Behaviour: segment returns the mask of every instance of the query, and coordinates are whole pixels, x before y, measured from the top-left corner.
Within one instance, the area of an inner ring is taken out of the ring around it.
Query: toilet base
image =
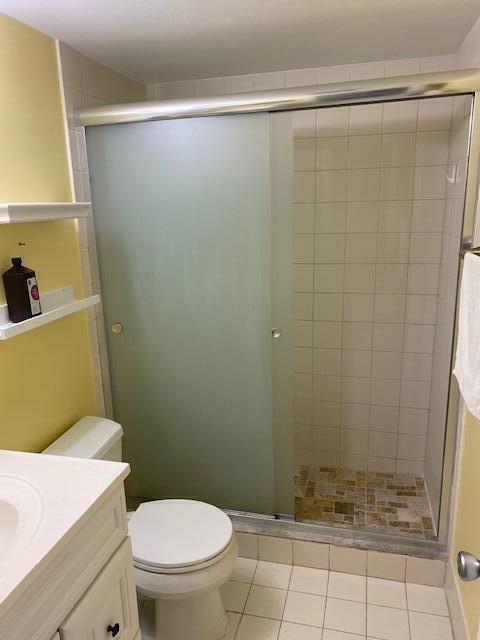
[[[216,588],[195,596],[177,599],[155,599],[155,640],[220,640],[227,632],[228,620],[219,590]]]

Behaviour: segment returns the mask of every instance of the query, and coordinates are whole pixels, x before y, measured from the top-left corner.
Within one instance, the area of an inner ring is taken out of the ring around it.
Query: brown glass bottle
[[[35,275],[35,271],[22,265],[22,260],[19,256],[12,259],[13,267],[3,274],[3,279],[9,315],[11,322],[16,323],[41,314],[41,309],[39,293]]]

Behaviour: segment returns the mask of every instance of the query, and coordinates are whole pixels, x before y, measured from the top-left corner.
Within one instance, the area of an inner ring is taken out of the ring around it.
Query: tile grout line
[[[245,610],[250,594],[253,584],[254,577],[258,568],[259,559],[257,557],[256,562],[255,570],[252,576],[252,580],[250,581],[247,596],[244,603],[243,607],[234,636],[233,640],[237,638],[241,622],[245,614]],[[257,544],[258,546],[258,541]]]
[[[292,578],[294,566],[292,562],[286,593],[285,600],[283,605],[280,623],[278,631],[276,638],[278,638],[281,630],[284,618],[288,597],[290,590],[290,586]],[[292,548],[292,552],[293,554],[293,550]],[[293,561],[293,557],[292,555],[292,559]]]

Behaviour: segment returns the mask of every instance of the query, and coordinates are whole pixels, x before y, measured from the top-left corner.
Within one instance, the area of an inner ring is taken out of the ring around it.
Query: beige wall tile
[[[223,79],[224,93],[229,94],[241,93],[254,91],[254,75],[242,75],[240,76],[236,76],[226,77]]]
[[[280,89],[285,87],[285,72],[271,72],[267,73],[255,74],[254,79],[254,87],[255,91],[266,90]]]

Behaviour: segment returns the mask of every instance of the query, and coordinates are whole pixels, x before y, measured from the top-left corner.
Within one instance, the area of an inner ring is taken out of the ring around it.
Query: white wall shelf
[[[94,295],[81,299],[75,299],[73,286],[69,285],[62,288],[42,293],[40,290],[40,296],[43,314],[18,323],[12,323],[9,319],[7,305],[0,305],[0,340],[6,340],[59,319],[97,304],[100,302],[100,295]]]
[[[84,218],[89,216],[91,212],[91,202],[53,202],[51,203],[0,203],[0,224],[46,221],[73,218]]]

